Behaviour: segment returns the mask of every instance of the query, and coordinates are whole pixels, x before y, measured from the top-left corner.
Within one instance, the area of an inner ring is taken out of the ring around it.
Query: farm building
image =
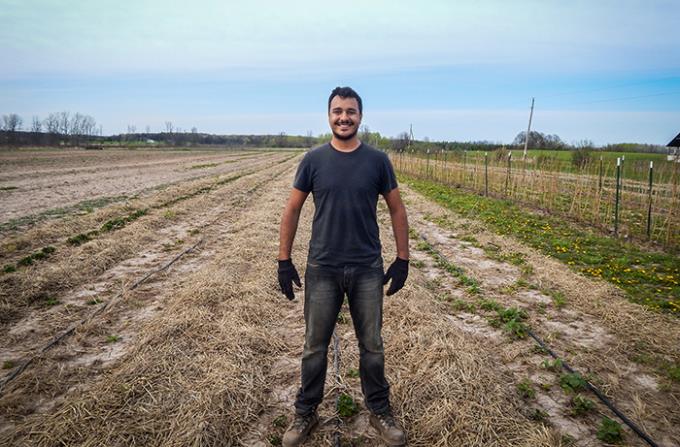
[[[668,149],[667,156],[667,160],[670,161],[680,162],[680,132],[672,141],[667,144]]]

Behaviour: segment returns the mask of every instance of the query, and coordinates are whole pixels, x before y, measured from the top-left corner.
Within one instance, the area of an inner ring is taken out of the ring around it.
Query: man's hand
[[[282,292],[289,300],[293,300],[295,297],[293,289],[293,282],[299,287],[301,287],[301,282],[297,271],[291,260],[278,260],[278,280]]]
[[[397,257],[388,269],[383,278],[383,286],[391,279],[391,283],[386,294],[388,296],[392,295],[398,291],[403,287],[408,276],[409,261]]]

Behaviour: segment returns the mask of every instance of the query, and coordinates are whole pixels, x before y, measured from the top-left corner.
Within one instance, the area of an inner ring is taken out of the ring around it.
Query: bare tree
[[[62,135],[68,135],[70,130],[70,112],[66,111],[62,112],[58,113],[59,131]]]
[[[152,133],[151,132],[151,129],[149,125],[146,125],[145,129],[145,133],[148,134]]]
[[[60,127],[59,122],[60,122],[58,113],[50,113],[47,118],[45,118],[43,122],[43,127],[44,125],[46,131],[51,134],[58,134]]]
[[[33,115],[32,120],[31,132],[38,133],[42,132],[42,123],[38,116]]]
[[[2,128],[7,131],[14,132],[21,129],[23,122],[22,118],[18,114],[12,113],[8,115],[3,115],[3,124]]]
[[[197,126],[196,128],[195,126],[191,128],[191,133],[193,134],[197,134],[198,132]]]
[[[172,134],[173,130],[173,125],[171,121],[165,121],[166,132]]]

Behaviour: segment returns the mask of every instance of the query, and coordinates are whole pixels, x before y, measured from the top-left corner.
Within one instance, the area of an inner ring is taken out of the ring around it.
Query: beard
[[[356,136],[358,132],[358,125],[351,134],[339,134],[333,129],[331,129],[333,135],[338,139],[344,141],[350,140]]]

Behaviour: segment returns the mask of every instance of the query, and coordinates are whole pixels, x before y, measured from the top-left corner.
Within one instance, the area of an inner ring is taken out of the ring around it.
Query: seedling
[[[597,438],[602,441],[606,443],[613,444],[617,444],[623,441],[623,433],[621,425],[617,422],[605,416],[602,419],[601,424],[597,432]]]
[[[273,426],[279,428],[283,428],[287,426],[288,422],[287,416],[283,415],[278,415],[272,422]]]
[[[47,306],[54,306],[60,304],[60,303],[56,298],[52,297],[47,297],[44,303]]]
[[[492,299],[482,299],[479,301],[480,307],[481,309],[489,311],[498,311],[502,309],[502,306],[496,301]]]
[[[339,396],[338,401],[338,412],[341,417],[348,418],[353,416],[359,412],[359,408],[350,395],[344,393]]]
[[[529,417],[533,420],[540,422],[545,422],[549,419],[549,414],[545,411],[538,408],[534,408],[534,410]]]
[[[572,414],[576,416],[582,416],[590,412],[594,407],[594,402],[591,400],[579,394],[572,397],[571,402],[572,409],[571,410]]]
[[[109,343],[113,343],[118,342],[121,338],[120,336],[116,335],[109,335],[108,337],[107,335],[106,342]]]
[[[558,358],[559,359],[551,360],[544,360],[542,364],[542,367],[546,369],[551,371],[558,372],[562,370],[563,364],[562,360]]]
[[[521,397],[525,399],[531,399],[535,398],[536,393],[532,383],[529,379],[525,379],[517,384],[516,388]]]
[[[566,393],[576,393],[586,388],[587,383],[581,375],[577,373],[565,373],[560,376],[560,385]]]
[[[68,238],[67,242],[72,245],[77,246],[89,241],[91,238],[89,234],[82,233]]]
[[[46,254],[47,255],[54,253],[56,250],[56,248],[52,246],[46,246],[41,249],[42,253]]]
[[[16,271],[16,266],[11,264],[8,264],[4,266],[3,271],[5,273],[11,273]]]
[[[419,260],[412,260],[410,263],[410,265],[416,268],[420,269],[424,267],[425,265],[423,261]]]
[[[19,266],[28,266],[33,264],[33,257],[29,255],[19,260],[17,264]]]
[[[278,446],[282,445],[282,438],[277,434],[272,434],[268,435],[268,440],[271,446]]]
[[[10,369],[14,368],[15,364],[14,362],[10,360],[7,360],[3,362],[2,369]]]

